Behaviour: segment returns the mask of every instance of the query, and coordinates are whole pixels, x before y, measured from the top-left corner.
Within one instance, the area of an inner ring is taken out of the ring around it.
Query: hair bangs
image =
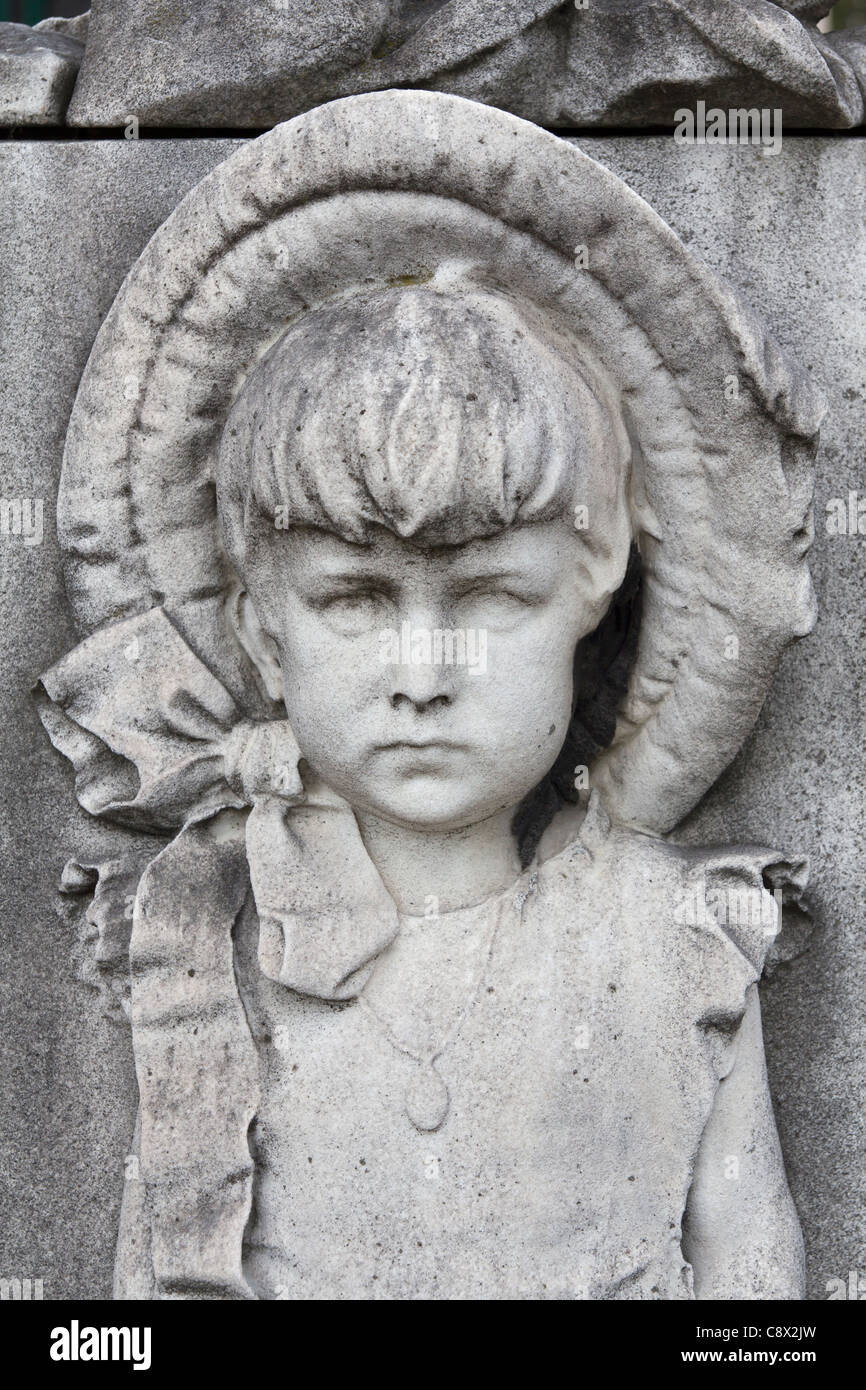
[[[230,413],[221,447],[218,484],[227,545],[240,571],[249,527],[262,518],[288,526],[318,526],[354,543],[369,543],[377,526],[427,545],[458,545],[496,533],[517,523],[549,520],[601,492],[618,493],[622,447],[609,413],[563,348],[506,298],[471,285],[457,293],[427,285],[370,291],[314,309],[292,326],[253,372]]]

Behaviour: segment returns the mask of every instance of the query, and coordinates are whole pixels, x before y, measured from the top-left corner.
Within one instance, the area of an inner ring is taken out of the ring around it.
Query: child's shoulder
[[[767,960],[789,959],[802,948],[802,937],[808,921],[800,902],[807,878],[807,865],[761,845],[694,846],[611,822],[599,799],[593,795],[583,815],[571,817],[572,834],[554,854],[540,855],[539,880],[551,908],[596,924],[607,922],[622,948],[656,964],[660,976],[685,978],[701,974],[703,995],[714,978],[717,996],[741,1001],[746,987],[760,977]]]

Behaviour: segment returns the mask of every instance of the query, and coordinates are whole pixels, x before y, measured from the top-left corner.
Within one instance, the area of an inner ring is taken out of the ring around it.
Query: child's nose
[[[429,662],[395,666],[391,684],[391,703],[394,708],[410,703],[418,713],[430,708],[446,706],[452,702],[454,695],[452,678],[447,668],[438,667]]]
[[[404,614],[399,628],[400,642],[399,661],[390,666],[389,678],[391,705],[396,708],[403,704],[411,704],[418,711],[450,704],[455,696],[455,670],[445,659],[446,653],[442,639],[447,620],[436,605],[417,604]]]

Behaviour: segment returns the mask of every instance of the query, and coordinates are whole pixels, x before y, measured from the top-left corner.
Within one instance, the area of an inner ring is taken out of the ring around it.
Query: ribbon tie
[[[225,809],[250,810],[246,827],[246,852],[260,924],[259,961],[264,974],[291,989],[326,999],[349,999],[361,992],[377,955],[395,938],[400,924],[396,907],[367,853],[350,805],[314,779],[305,787],[299,768],[301,754],[288,720],[248,720],[223,685],[193,652],[160,607],[97,631],[43,675],[36,691],[40,717],[53,743],[75,767],[77,798],[88,813],[144,830],[186,830]]]

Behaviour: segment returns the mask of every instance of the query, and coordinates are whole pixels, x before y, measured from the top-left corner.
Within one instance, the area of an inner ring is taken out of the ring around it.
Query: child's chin
[[[385,793],[380,787],[372,810],[392,822],[414,828],[428,828],[432,830],[456,829],[475,823],[491,813],[486,801],[482,803],[467,793],[465,786],[449,786],[440,780],[418,776]]]

